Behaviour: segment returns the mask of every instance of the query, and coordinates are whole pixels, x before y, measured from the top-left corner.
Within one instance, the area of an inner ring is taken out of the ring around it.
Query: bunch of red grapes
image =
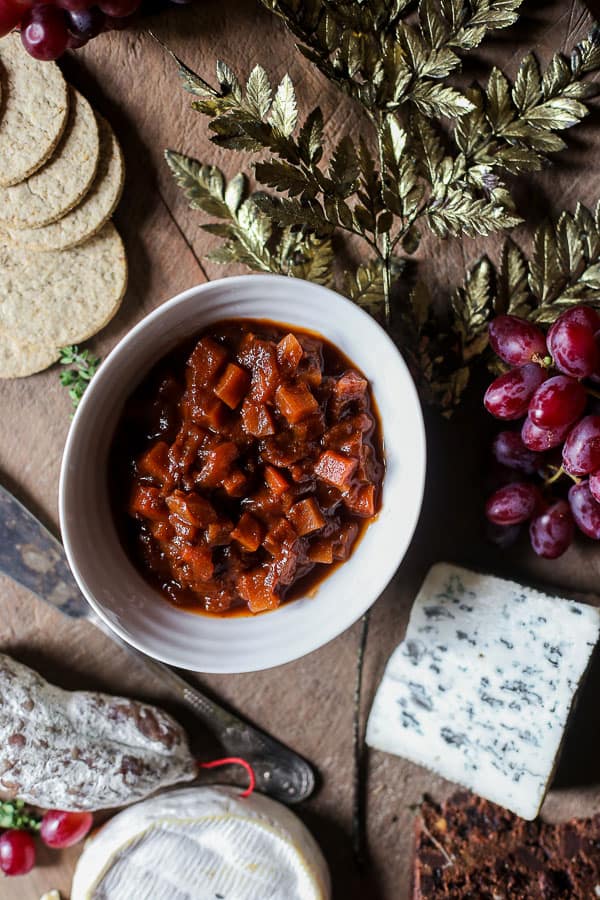
[[[58,59],[68,49],[78,49],[103,31],[125,29],[139,12],[143,0],[41,0],[0,0],[0,38],[16,28],[20,29],[22,42],[25,48],[34,58],[45,61]],[[143,11],[154,12],[160,8],[161,0],[146,0]],[[173,3],[184,4],[191,0],[169,0]]]
[[[39,832],[43,842],[50,848],[60,849],[72,846],[82,840],[90,830],[92,823],[92,815],[87,812],[83,813],[48,810],[39,823]],[[8,876],[26,875],[35,865],[36,853],[34,839],[30,831],[23,828],[11,828],[0,834],[0,871]]]
[[[530,322],[511,315],[499,316],[489,326],[490,344],[498,356],[512,368],[494,380],[485,394],[484,405],[495,418],[508,421],[524,420],[519,430],[501,431],[493,442],[493,453],[504,474],[505,483],[490,496],[486,505],[486,516],[495,528],[495,540],[507,546],[517,535],[523,523],[528,522],[531,543],[536,554],[552,560],[563,554],[572,542],[576,526],[591,539],[600,540],[600,417],[596,400],[600,395],[591,385],[600,382],[600,314],[591,307],[580,305],[566,311],[554,323],[547,334]],[[555,491],[567,480],[571,484],[565,497]]]

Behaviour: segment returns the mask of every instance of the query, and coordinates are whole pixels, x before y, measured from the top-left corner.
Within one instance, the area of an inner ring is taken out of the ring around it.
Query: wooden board
[[[231,175],[249,162],[245,156],[218,151],[208,140],[205,120],[191,109],[170,60],[146,32],[136,30],[102,36],[64,62],[64,71],[112,123],[123,144],[128,168],[126,190],[116,220],[126,242],[131,268],[130,286],[120,315],[90,346],[102,355],[148,311],[194,283],[233,272],[200,261],[212,240],[199,229],[201,214],[189,210],[167,171],[161,154],[167,146],[219,164]],[[300,813],[322,846],[331,867],[337,899],[404,900],[408,897],[414,808],[425,791],[442,800],[452,786],[409,763],[380,753],[369,754],[369,866],[361,874],[353,862],[349,837],[352,805],[352,699],[358,626],[317,652],[279,669],[250,675],[201,677],[198,681],[313,761],[321,772],[322,788]],[[411,602],[430,564],[446,558],[586,596],[597,588],[600,569],[598,546],[581,541],[555,564],[535,559],[524,544],[503,555],[485,543],[482,533],[482,491],[486,443],[493,428],[476,397],[449,424],[428,413],[429,473],[423,513],[412,547],[393,584],[374,607],[366,661],[365,700],[368,707],[389,654],[402,637]],[[280,23],[250,0],[199,0],[190,7],[179,7],[152,22],[155,33],[206,78],[213,79],[215,58],[223,58],[244,75],[260,61],[276,79],[289,70],[305,108],[320,102],[331,139],[350,127],[356,135],[363,126],[356,109],[294,51],[293,42]],[[169,703],[168,695],[159,683],[92,626],[72,624],[5,579],[1,579],[0,646],[65,686],[106,689]],[[0,478],[50,526],[56,528],[58,471],[70,414],[69,402],[55,370],[17,382],[0,382]],[[518,180],[518,204],[531,223],[580,199],[592,205],[599,198],[597,111],[582,126],[569,134],[569,150],[559,155],[553,170]],[[594,697],[600,687],[600,667],[595,667],[568,736],[564,759],[543,812],[553,820],[600,810],[600,765],[595,754],[600,714]],[[561,1],[528,4],[521,24],[483,46],[467,71],[480,78],[495,61],[513,75],[519,60],[533,47],[545,61],[558,47],[567,50],[587,33],[592,22],[582,6]],[[45,854],[30,877],[0,883],[0,900],[37,900],[44,891],[57,886],[67,898],[77,849],[63,854]],[[462,279],[465,265],[475,261],[484,246],[497,258],[498,240],[436,244],[435,265],[424,263],[423,270],[441,297]],[[213,751],[210,739],[198,726],[192,735],[200,753]],[[433,242],[426,240],[419,256],[426,258]]]

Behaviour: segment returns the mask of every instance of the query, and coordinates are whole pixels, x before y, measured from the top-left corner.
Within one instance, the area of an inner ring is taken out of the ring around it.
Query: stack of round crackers
[[[56,63],[35,61],[23,48],[18,35],[12,34],[0,40],[0,378],[24,376],[42,370],[60,358],[60,347],[82,342],[100,330],[116,314],[127,285],[127,265],[123,243],[110,219],[121,195],[124,178],[122,151],[109,124],[94,112],[87,100],[65,81]]]

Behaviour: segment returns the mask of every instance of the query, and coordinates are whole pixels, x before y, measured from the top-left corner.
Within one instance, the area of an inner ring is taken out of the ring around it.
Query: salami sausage
[[[176,721],[158,708],[129,699],[90,692],[68,692],[48,683],[37,673],[6,655],[0,654],[0,792],[44,808],[56,808],[68,811],[94,810],[125,805],[144,798],[161,788],[180,782],[194,780],[196,767],[183,730]]]

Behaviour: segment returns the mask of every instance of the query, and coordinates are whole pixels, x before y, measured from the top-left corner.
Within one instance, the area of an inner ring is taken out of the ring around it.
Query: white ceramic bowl
[[[154,658],[193,671],[231,673],[260,670],[292,661],[330,641],[352,625],[374,602],[392,578],[411,541],[421,508],[426,460],[424,429],[420,405],[410,374],[395,345],[377,323],[354,304],[330,290],[298,279],[269,275],[250,275],[223,279],[189,289],[157,308],[128,333],[101,365],[75,415],[66,443],[60,479],[60,514],[62,534],[70,565],[81,589],[96,613],[123,639]],[[218,320],[234,317],[264,318],[315,331],[332,341],[362,370],[371,382],[383,425],[387,469],[384,482],[382,509],[349,559],[320,584],[316,595],[283,605],[280,609],[253,617],[216,618],[175,609],[145,582],[122,549],[110,512],[107,482],[107,459],[112,436],[124,402],[152,365],[174,346]]]

